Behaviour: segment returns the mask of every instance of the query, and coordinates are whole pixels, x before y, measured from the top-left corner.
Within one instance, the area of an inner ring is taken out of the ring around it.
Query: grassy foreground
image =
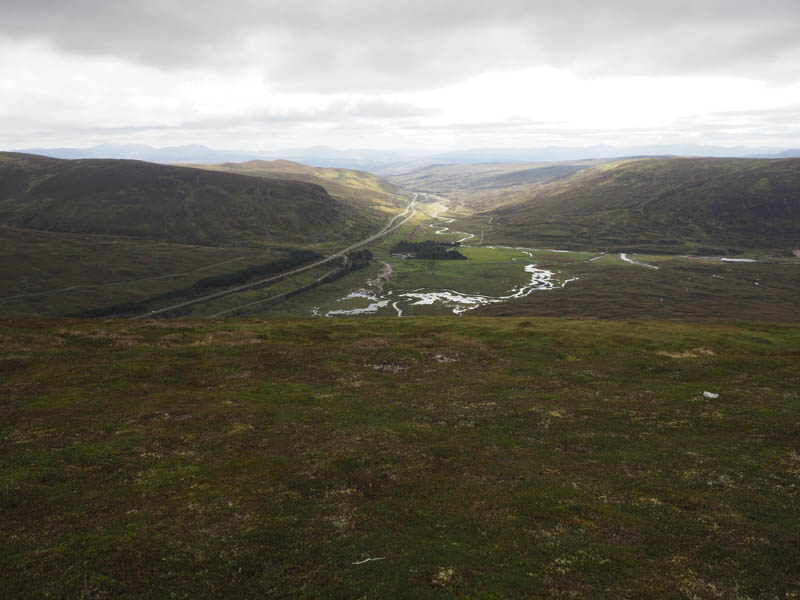
[[[791,598],[800,593],[800,504],[800,325],[724,325],[465,317],[461,318],[124,322],[5,317],[0,324],[0,593],[7,598],[499,598],[548,597]]]

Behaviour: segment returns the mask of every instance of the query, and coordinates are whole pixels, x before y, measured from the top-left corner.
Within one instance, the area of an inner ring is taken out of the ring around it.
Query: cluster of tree
[[[373,257],[372,253],[366,249],[349,252],[346,256],[344,263],[345,268],[349,270],[357,270],[365,267],[369,264]]]
[[[411,242],[404,240],[394,246],[390,251],[394,254],[405,254],[410,258],[432,260],[465,260],[468,258],[453,248],[460,246],[460,242],[443,242],[431,240],[427,240],[420,242]]]

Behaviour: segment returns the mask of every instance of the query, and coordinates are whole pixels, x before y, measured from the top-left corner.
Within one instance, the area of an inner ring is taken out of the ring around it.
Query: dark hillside
[[[22,154],[0,153],[0,225],[37,230],[131,236],[153,240],[206,245],[305,242],[336,238],[346,229],[357,235],[343,207],[320,186],[304,182],[274,179],[269,180],[234,174],[126,160],[62,160]]]
[[[637,248],[658,251],[732,251],[754,249],[780,250],[783,254],[800,247],[800,159],[773,160],[692,158],[630,160],[599,166],[564,180],[525,189],[501,190],[474,198],[476,206],[495,206],[481,214],[496,224],[489,237],[494,241],[564,244],[569,246],[617,249]]]

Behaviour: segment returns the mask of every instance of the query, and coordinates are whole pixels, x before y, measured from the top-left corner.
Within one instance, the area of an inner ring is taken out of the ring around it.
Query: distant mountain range
[[[84,148],[32,148],[17,151],[25,153],[64,159],[130,159],[163,164],[178,163],[195,163],[240,162],[261,158],[260,154],[240,151],[218,150],[212,149],[202,145],[187,145],[157,148],[148,145],[132,144],[105,144]]]
[[[318,167],[349,168],[369,170],[377,166],[407,161],[417,158],[415,154],[365,149],[339,150],[326,146],[318,146],[301,149],[293,149],[263,152],[217,149],[201,145],[185,145],[158,148],[146,145],[134,144],[104,144],[85,148],[64,147],[60,148],[29,148],[12,151],[16,152],[65,159],[107,158],[112,159],[130,159],[163,164],[193,163],[198,164],[211,164],[244,162],[256,160],[288,160]]]
[[[100,158],[133,159],[165,164],[180,163],[213,164],[227,162],[285,159],[313,166],[358,169],[370,171],[383,175],[395,175],[433,164],[535,162],[566,161],[586,159],[603,159],[627,157],[672,156],[779,158],[800,157],[800,148],[791,149],[686,145],[665,145],[617,147],[606,145],[579,147],[503,148],[486,148],[428,154],[410,151],[391,151],[368,149],[351,149],[341,150],[326,146],[268,151],[221,150],[199,145],[187,145],[158,148],[137,144],[104,144],[85,148],[28,148],[14,151],[65,159]]]

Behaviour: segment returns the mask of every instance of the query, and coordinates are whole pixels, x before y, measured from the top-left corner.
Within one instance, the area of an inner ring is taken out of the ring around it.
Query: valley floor
[[[0,585],[8,598],[354,598],[541,598],[791,598],[800,593],[799,543],[800,324],[695,324],[463,316],[459,318],[127,321],[5,317],[0,320]]]
[[[458,314],[493,316],[552,316],[703,321],[798,321],[797,300],[800,295],[800,259],[751,254],[736,258],[684,255],[644,255],[624,252],[584,251],[481,244],[482,230],[466,230],[475,223],[461,219],[470,212],[440,196],[422,195],[418,215],[370,250],[381,260],[368,269],[284,302],[270,304],[251,314],[270,316],[330,316],[353,315],[402,316]],[[391,255],[391,248],[400,240],[422,241],[431,239],[463,243],[459,250],[469,260],[420,261]],[[374,276],[389,265],[392,274],[373,282]]]
[[[386,218],[384,230],[366,237],[356,246],[368,248],[377,258],[368,268],[331,276],[337,257],[348,250],[332,241],[311,248],[321,255],[283,273],[237,278],[235,274],[286,258],[291,249],[281,247],[243,248],[204,247],[137,241],[129,239],[7,229],[0,230],[0,252],[9,265],[0,284],[0,313],[72,315],[227,317],[239,316],[338,317],[346,315],[407,317],[421,315],[470,314],[502,316],[569,316],[624,319],[797,322],[797,299],[800,295],[800,258],[747,254],[733,258],[683,255],[644,255],[626,252],[582,251],[495,245],[483,241],[485,231],[469,209],[440,195],[407,192],[408,209]],[[404,239],[413,243],[430,240],[461,244],[459,250],[468,260],[415,260],[392,254],[392,248]],[[202,283],[230,276],[235,283],[202,287]]]

